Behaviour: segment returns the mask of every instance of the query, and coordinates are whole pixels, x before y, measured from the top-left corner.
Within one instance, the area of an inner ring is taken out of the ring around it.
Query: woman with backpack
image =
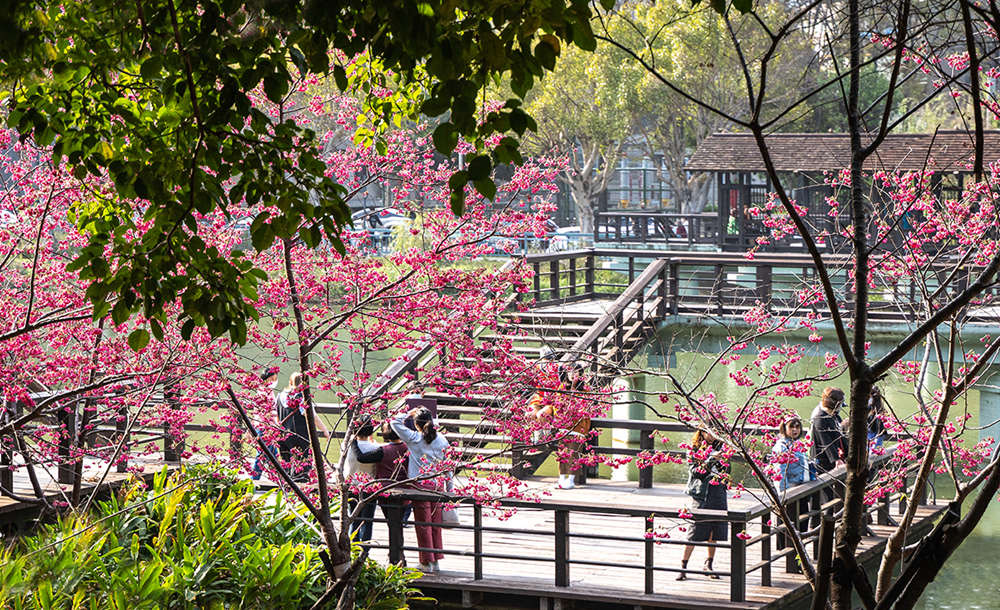
[[[307,480],[311,469],[310,452],[310,443],[307,422],[308,411],[304,396],[303,374],[296,372],[290,376],[288,384],[276,398],[275,403],[279,423],[288,434],[279,444],[279,453],[285,467],[289,469],[293,481],[302,482]],[[314,421],[319,432],[324,436],[329,436],[329,431],[317,416]]]
[[[686,493],[691,496],[695,509],[728,511],[727,482],[729,467],[722,457],[723,443],[708,430],[700,429],[694,433],[689,452],[689,476]],[[724,542],[728,540],[728,523],[724,520],[714,520],[695,516],[693,525],[688,529],[688,542]],[[694,548],[693,543],[685,546],[681,563],[681,571],[675,579],[682,581],[687,579],[687,565]],[[707,551],[708,556],[704,565],[704,571],[712,572],[716,546],[708,546]],[[710,573],[709,578],[718,579],[718,575]]]

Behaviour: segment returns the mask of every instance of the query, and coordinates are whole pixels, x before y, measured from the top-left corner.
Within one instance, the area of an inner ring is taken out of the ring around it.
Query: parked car
[[[372,229],[384,228],[391,229],[397,226],[404,225],[410,222],[410,218],[403,212],[394,208],[378,208],[376,209],[365,209],[354,212],[351,216],[355,229],[367,228]]]
[[[18,220],[17,215],[13,211],[9,210],[0,209],[0,228],[9,228],[15,225]]]

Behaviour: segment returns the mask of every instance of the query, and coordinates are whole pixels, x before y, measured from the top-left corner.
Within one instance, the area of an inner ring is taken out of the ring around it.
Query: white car
[[[17,224],[18,220],[17,215],[13,211],[0,209],[0,228],[9,228]]]
[[[351,217],[354,224],[355,229],[369,228],[372,229],[382,228],[391,229],[397,226],[409,224],[410,218],[403,212],[394,208],[379,208],[377,209],[365,209],[354,212]]]

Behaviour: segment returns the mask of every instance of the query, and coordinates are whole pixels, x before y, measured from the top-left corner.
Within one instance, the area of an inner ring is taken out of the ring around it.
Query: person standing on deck
[[[834,469],[847,452],[847,442],[842,429],[843,423],[838,413],[845,403],[845,393],[838,388],[828,387],[823,390],[820,403],[812,412],[810,433],[812,441],[811,453],[818,473],[826,473]],[[822,508],[834,499],[836,491],[834,487],[828,486],[823,489],[818,497],[813,499],[813,511],[810,520],[810,527],[818,527]]]
[[[358,426],[351,446],[345,459],[344,468],[344,480],[348,482],[355,474],[364,473],[369,480],[376,475],[377,465],[360,460],[360,453],[380,449],[378,445],[371,440],[375,429],[370,421],[365,421]],[[374,515],[375,511],[375,501],[370,501],[363,505],[357,512],[351,522],[349,532],[354,539],[360,542],[367,542],[371,540]],[[356,495],[352,494],[348,504],[350,512],[354,513],[362,497],[366,494],[362,490]]]
[[[533,406],[534,417],[541,421],[550,421],[557,422],[560,444],[558,460],[559,466],[559,478],[558,487],[562,489],[571,489],[575,487],[574,478],[578,465],[581,449],[586,442],[590,432],[590,418],[584,415],[578,417],[571,414],[560,413],[557,403],[568,404],[579,398],[577,394],[583,387],[583,370],[578,364],[574,363],[567,366],[560,374],[562,393],[536,403],[534,397],[529,404]]]
[[[694,434],[688,456],[689,466],[689,478],[686,492],[691,496],[695,509],[728,511],[727,490],[729,467],[723,458],[723,443],[708,430],[699,429]],[[724,520],[717,520],[695,517],[693,525],[688,529],[688,542],[724,542],[728,540],[728,522]],[[687,566],[695,546],[689,543],[684,549],[681,564],[681,571],[675,579],[681,581],[687,579]],[[712,572],[716,546],[709,546],[703,570]],[[718,580],[719,575],[712,573],[709,578]]]
[[[823,392],[820,403],[813,411],[811,415],[811,428],[810,432],[812,439],[811,455],[815,461],[818,472],[824,473],[833,470],[847,450],[846,441],[842,428],[842,422],[839,413],[844,404],[845,395],[842,390],[832,387],[826,387]]]
[[[414,479],[434,473],[436,465],[445,459],[445,451],[449,446],[447,439],[436,429],[431,412],[426,408],[422,407],[403,414],[397,414],[390,422],[392,429],[406,445],[409,451],[407,470],[407,478]],[[424,572],[439,572],[438,561],[444,558],[441,526],[442,520],[441,504],[435,501],[414,501],[413,508],[415,521],[427,525],[416,525],[416,533],[419,547],[430,550],[419,552],[420,558],[419,569]],[[434,476],[417,482],[416,486],[425,490],[443,492],[451,473],[441,472]],[[408,428],[405,421],[412,417],[415,430]]]
[[[279,444],[279,452],[285,467],[290,469],[293,481],[302,482],[308,480],[308,474],[311,469],[310,454],[310,443],[307,424],[307,409],[303,389],[303,375],[297,371],[291,375],[287,386],[278,396],[276,402],[279,422],[288,434]],[[314,421],[319,432],[324,436],[329,436],[329,431],[317,416]]]
[[[389,485],[395,482],[405,481],[407,477],[408,451],[406,446],[386,421],[383,425],[380,433],[386,443],[373,449],[366,451],[361,450],[356,439],[353,448],[357,453],[357,461],[363,464],[375,464],[375,480],[383,486]],[[378,502],[388,526],[394,515],[386,506],[395,501],[390,498],[379,497]],[[402,516],[402,521],[406,521],[410,507],[408,501]],[[404,557],[401,565],[406,565]]]

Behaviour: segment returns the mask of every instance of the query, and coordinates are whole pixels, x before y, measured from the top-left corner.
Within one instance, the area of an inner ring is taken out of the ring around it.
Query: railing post
[[[716,302],[717,314],[721,316],[724,315],[725,309],[723,300],[724,270],[724,265],[719,264],[715,266],[715,279],[713,291]]]
[[[116,439],[123,446],[123,451],[119,458],[116,470],[119,474],[127,471],[127,448],[128,412],[127,405],[123,403],[117,411],[115,426],[116,432]]]
[[[554,517],[555,563],[555,585],[561,587],[569,586],[569,511],[556,509]]]
[[[12,468],[14,457],[13,437],[2,437],[0,440],[0,489],[0,496],[4,495],[8,492],[13,493],[14,489]],[[18,416],[18,403],[13,401],[5,401],[4,405],[5,409],[3,414],[0,418],[0,422],[7,423]]]
[[[629,256],[627,265],[628,271],[628,285],[631,285],[635,278],[635,259],[633,256]]]
[[[569,296],[575,296],[577,292],[577,288],[576,283],[577,283],[576,270],[576,257],[572,257],[568,259],[569,269]]]
[[[799,501],[792,501],[785,506],[793,530],[798,530],[800,526],[800,505]],[[796,553],[786,555],[786,573],[801,573],[801,568]],[[786,548],[793,545],[789,541],[795,532],[788,532],[786,536],[782,541],[782,546]]]
[[[889,495],[884,495],[878,500],[878,508],[876,512],[876,523],[881,526],[886,526],[890,524],[890,510]]]
[[[481,504],[477,503],[473,505],[474,509],[474,521],[473,525],[474,529],[474,580],[482,580],[483,576],[483,547],[482,524],[482,509]]]
[[[587,257],[587,261],[585,273],[585,294],[588,296],[592,296],[596,294],[595,285],[595,278],[596,258],[594,254],[589,254]]]
[[[669,292],[670,294],[670,311],[672,315],[677,315],[679,311],[680,292],[679,287],[680,280],[679,275],[679,264],[676,262],[670,262],[670,273],[671,283]]]
[[[73,482],[75,468],[71,459],[71,455],[73,442],[76,437],[75,431],[76,413],[76,403],[74,403],[59,406],[56,412],[57,421],[61,428],[58,444],[58,452],[59,460],[57,468],[58,472],[57,478],[60,484],[69,484]]]
[[[656,313],[657,318],[661,319],[666,317],[668,292],[668,266],[664,265],[661,269],[660,276],[660,282],[658,292],[659,301]]]
[[[746,531],[746,513],[729,512],[731,530],[730,535],[731,557],[730,563],[731,585],[731,591],[730,595],[731,601],[745,601],[746,597],[746,542],[739,536]]]
[[[171,433],[171,426],[169,422],[173,420],[172,416],[163,426],[164,438],[164,446],[163,451],[164,461],[168,463],[179,463],[185,447],[184,441],[177,438]],[[171,411],[178,410],[180,407],[174,391],[168,389],[165,393],[167,408]],[[237,425],[234,421],[231,425]]]
[[[652,488],[653,478],[653,468],[651,464],[639,469],[638,482],[638,487],[644,489]],[[639,445],[640,443],[640,451],[652,451],[654,446],[651,429],[642,429],[640,432]]]
[[[398,565],[403,561],[404,555],[403,550],[404,546],[402,524],[402,504],[395,498],[391,497],[386,499],[383,506],[385,511],[388,530],[389,554],[389,564]]]
[[[645,519],[645,531],[647,535],[644,544],[644,590],[645,594],[654,594],[654,572],[655,542],[653,536],[655,529],[654,516],[647,516]]]
[[[773,288],[772,284],[773,280],[771,266],[767,265],[757,265],[756,270],[757,298],[763,303],[768,303],[773,295]]]
[[[559,266],[559,259],[550,261],[549,270],[550,268],[550,298],[557,301],[560,297]]]
[[[511,471],[511,476],[519,479],[523,477],[525,473],[524,474],[523,461],[524,463],[523,451],[520,447],[512,448],[511,455],[512,466]]]
[[[761,586],[771,586],[771,528],[771,513],[767,512],[761,516],[761,558],[762,562],[761,573]]]
[[[540,263],[536,262],[532,262],[533,276],[533,297],[535,301],[541,301],[540,269]]]

